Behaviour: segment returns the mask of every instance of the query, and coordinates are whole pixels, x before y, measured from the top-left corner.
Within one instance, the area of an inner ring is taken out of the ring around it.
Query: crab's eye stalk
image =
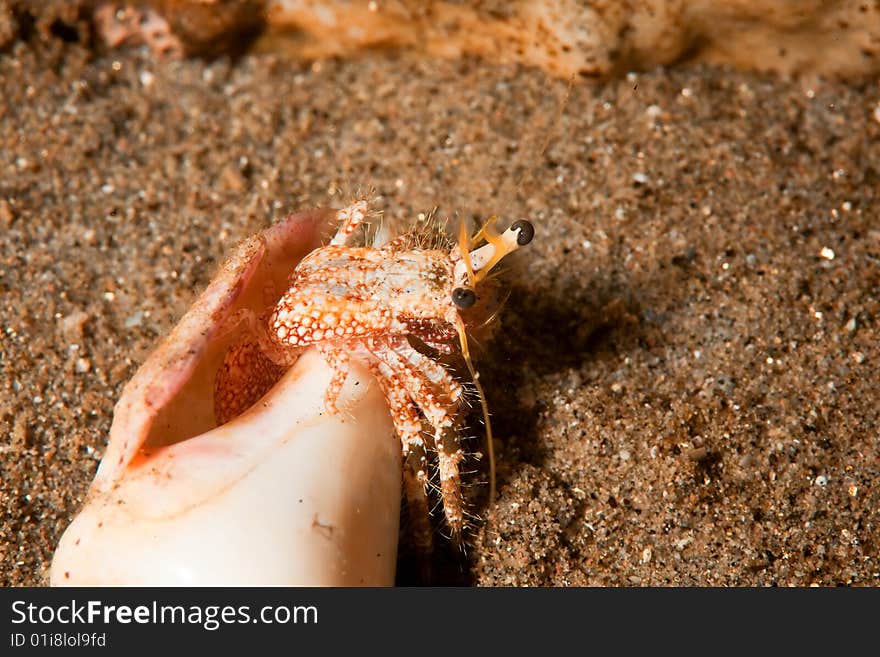
[[[523,220],[518,220],[511,225],[509,229],[518,231],[516,241],[519,246],[525,246],[531,242],[535,233],[534,226],[529,221]]]
[[[458,287],[453,290],[452,295],[452,303],[460,309],[466,309],[471,307],[476,303],[477,297],[473,289],[462,287]]]
[[[486,278],[494,267],[506,256],[531,242],[535,232],[532,224],[525,220],[518,220],[502,233],[498,233],[494,226],[498,218],[493,217],[470,239],[461,231],[458,250],[462,255],[467,254],[455,266],[455,280],[472,288]],[[469,251],[465,251],[481,241],[486,241],[483,245]]]

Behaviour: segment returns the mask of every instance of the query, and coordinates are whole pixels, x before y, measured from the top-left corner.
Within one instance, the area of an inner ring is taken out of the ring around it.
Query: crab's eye
[[[469,288],[460,287],[454,289],[452,293],[452,301],[459,309],[466,309],[472,307],[475,303],[477,299],[475,292]]]
[[[518,230],[518,234],[516,239],[518,246],[524,246],[531,242],[535,233],[533,225],[529,221],[523,220],[518,220],[509,227],[513,230]]]

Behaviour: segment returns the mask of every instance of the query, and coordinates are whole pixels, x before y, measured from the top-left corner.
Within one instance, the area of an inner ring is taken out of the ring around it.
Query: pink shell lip
[[[264,297],[267,288],[283,292],[290,274],[301,258],[319,246],[337,212],[332,209],[315,209],[292,214],[282,221],[242,242],[170,333],[141,366],[126,386],[115,408],[108,446],[93,484],[93,492],[103,492],[111,489],[127,469],[147,462],[152,450],[184,440],[208,431],[216,426],[213,407],[213,382],[226,346],[235,336],[223,330],[224,319],[242,307],[260,311],[268,304]]]

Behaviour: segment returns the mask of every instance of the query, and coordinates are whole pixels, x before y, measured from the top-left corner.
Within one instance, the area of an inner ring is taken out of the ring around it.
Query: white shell
[[[222,427],[213,426],[213,376],[234,334],[223,334],[222,320],[240,307],[259,308],[266,281],[282,284],[299,259],[316,245],[328,212],[318,211],[293,216],[243,244],[170,335],[134,376],[116,407],[109,445],[84,507],[62,537],[52,563],[49,582],[54,585],[390,585],[394,583],[400,502],[401,456],[382,393],[367,372],[354,365],[337,404],[342,413],[328,416],[322,404],[331,373],[317,352],[307,351],[274,388],[247,412]]]

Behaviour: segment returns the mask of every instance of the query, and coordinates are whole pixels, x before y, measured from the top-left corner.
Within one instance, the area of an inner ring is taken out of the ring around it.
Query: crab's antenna
[[[458,246],[461,257],[461,262],[466,270],[468,285],[472,290],[476,282],[472,261],[469,255],[472,242],[468,235],[464,219],[462,219],[459,225]]]
[[[503,299],[498,303],[498,307],[484,320],[478,325],[472,327],[472,332],[483,328],[487,326],[495,320],[501,312],[505,303],[510,296],[510,290],[505,291]],[[477,347],[481,346],[475,338],[471,338],[477,342]]]
[[[489,498],[489,508],[494,504],[496,492],[495,459],[492,430],[489,415],[488,406],[483,388],[479,380],[479,374],[473,364],[469,351],[465,325],[460,315],[457,319],[456,326],[464,358],[473,382],[478,394],[483,415],[486,432],[487,452],[489,463],[489,483],[490,487]]]
[[[459,226],[459,251],[462,257],[455,265],[454,275],[456,281],[460,281],[466,277],[469,288],[458,287],[453,290],[452,299],[454,304],[460,308],[468,308],[476,302],[475,285],[486,277],[491,269],[505,256],[530,242],[534,235],[534,228],[530,222],[523,220],[516,221],[500,235],[494,228],[495,220],[494,216],[477,234],[475,239],[485,239],[488,243],[472,251],[468,250],[475,240],[469,239],[463,223]],[[490,485],[489,506],[494,503],[496,491],[495,462],[493,439],[486,397],[470,354],[466,329],[463,318],[457,312],[454,324],[459,337],[462,353],[478,395],[485,422],[487,442],[487,452],[490,468]]]

